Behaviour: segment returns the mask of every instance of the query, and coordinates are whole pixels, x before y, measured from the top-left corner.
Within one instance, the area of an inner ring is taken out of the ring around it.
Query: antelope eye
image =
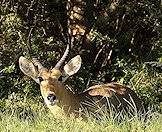
[[[38,78],[40,82],[44,80],[43,79],[42,77],[38,77]]]
[[[63,80],[63,76],[61,75],[58,79],[58,81],[62,81]]]

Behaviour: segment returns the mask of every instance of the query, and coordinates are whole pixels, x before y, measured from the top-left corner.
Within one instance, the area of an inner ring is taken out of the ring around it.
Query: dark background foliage
[[[116,81],[131,85],[130,81],[141,69],[145,61],[159,61],[162,56],[161,21],[162,18],[161,13],[161,5],[160,1],[140,0],[141,1],[134,0],[130,1],[126,0],[109,1],[105,0],[101,0],[96,4],[94,14],[95,20],[88,19],[90,20],[92,27],[91,34],[89,43],[85,44],[79,41],[75,42],[70,51],[69,59],[78,54],[80,54],[83,60],[82,67],[79,73],[70,78],[67,83],[74,88],[74,91],[79,92],[94,84],[106,83]],[[49,68],[54,65],[62,55],[65,49],[68,37],[67,30],[67,20],[68,18],[66,8],[66,0],[35,0],[31,1],[19,0],[2,0],[0,7],[0,12],[1,16],[0,23],[1,28],[0,29],[0,99],[6,98],[13,93],[21,93],[23,94],[28,93],[32,96],[40,96],[39,86],[23,74],[19,69],[18,62],[19,57],[23,55],[29,56],[29,52],[26,44],[31,41],[32,53],[37,56],[44,65]],[[154,90],[156,99],[153,99],[153,105],[157,99],[160,104],[161,98],[159,91],[158,93],[160,82],[154,72],[152,75],[156,80],[158,87]],[[148,91],[137,89],[136,90],[144,100],[152,96]],[[134,82],[140,75],[140,73],[138,77],[131,82]],[[149,104],[148,99],[145,104]],[[31,40],[29,38],[29,33],[31,36]],[[146,70],[145,72],[151,72]],[[143,93],[146,93],[146,97]]]

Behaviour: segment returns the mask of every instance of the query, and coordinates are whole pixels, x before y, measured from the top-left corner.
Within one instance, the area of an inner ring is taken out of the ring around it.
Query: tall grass
[[[102,118],[99,120],[93,119],[95,118],[90,117],[86,120],[80,119],[82,118],[64,117],[57,117],[49,112],[41,111],[38,110],[37,113],[31,115],[27,115],[27,117],[23,118],[19,116],[15,111],[15,113],[3,112],[0,113],[0,131],[3,132],[52,132],[56,131],[65,132],[92,132],[90,131],[97,132],[101,131],[106,132],[128,132],[126,131],[133,132],[140,132],[144,131],[155,132],[162,132],[162,116],[158,113],[149,111],[146,115],[140,118],[138,116],[134,116],[130,118],[123,118],[123,120],[119,122],[112,117],[106,116],[106,115]],[[143,117],[146,117],[147,114],[147,119]]]

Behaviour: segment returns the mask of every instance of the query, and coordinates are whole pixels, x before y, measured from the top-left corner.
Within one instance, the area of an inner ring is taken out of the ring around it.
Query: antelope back
[[[60,67],[60,62],[56,64],[56,66],[52,69],[48,69],[43,67],[38,60],[34,59],[31,61],[30,61],[24,57],[21,56],[19,59],[19,65],[22,72],[33,79],[34,80],[39,84],[40,84],[41,93],[44,99],[46,104],[49,105],[53,106],[54,105],[61,100],[61,98],[65,96],[65,97],[69,95],[68,91],[64,88],[62,81],[64,81],[70,76],[74,74],[80,69],[81,65],[81,57],[78,55],[77,55],[68,62],[64,67],[64,69],[62,73],[59,69]],[[64,77],[61,76],[64,74]]]
[[[134,91],[127,87],[116,83],[107,83],[109,84],[96,85],[92,86],[86,90],[81,94],[82,100],[82,107],[84,107],[86,109],[91,109],[88,111],[99,112],[98,110],[104,110],[108,111],[112,110],[117,112],[121,111],[130,112],[133,114],[136,112],[144,112],[144,108],[142,102]]]

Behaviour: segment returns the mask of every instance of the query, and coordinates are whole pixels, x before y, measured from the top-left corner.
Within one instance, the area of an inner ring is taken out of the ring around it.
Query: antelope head
[[[64,67],[64,69],[62,73],[61,73],[60,68],[61,66],[64,62],[68,54],[69,50],[69,45],[67,45],[67,47],[62,57],[55,66],[54,68],[48,69],[42,66],[42,65],[36,58],[32,58],[32,62],[27,59],[21,56],[19,59],[19,65],[22,72],[33,79],[34,80],[39,84],[40,84],[41,93],[47,106],[53,106],[61,101],[62,101],[65,96],[67,101],[69,96],[70,99],[71,94],[70,96],[69,91],[64,88],[63,83],[68,77],[74,74],[80,69],[81,65],[81,57],[78,55],[71,59]],[[65,77],[63,79],[61,74],[64,73]]]

